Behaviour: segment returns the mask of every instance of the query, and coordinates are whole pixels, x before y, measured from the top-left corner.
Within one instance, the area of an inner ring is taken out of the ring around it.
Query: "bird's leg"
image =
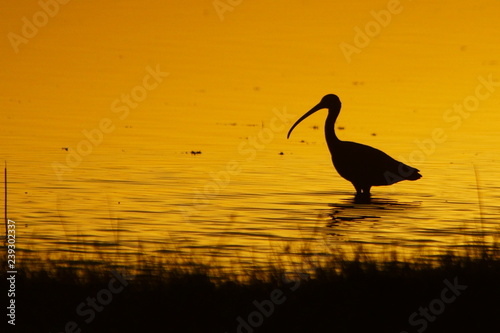
[[[364,186],[357,184],[355,185],[353,184],[356,190],[356,193],[354,201],[355,203],[362,204],[370,203],[371,198],[370,191],[371,186]]]
[[[371,186],[366,186],[368,187],[364,187],[363,190],[363,194],[366,196],[370,196],[370,190]]]
[[[362,187],[358,185],[354,184],[352,185],[355,187],[356,191],[356,196],[358,196],[362,194]]]

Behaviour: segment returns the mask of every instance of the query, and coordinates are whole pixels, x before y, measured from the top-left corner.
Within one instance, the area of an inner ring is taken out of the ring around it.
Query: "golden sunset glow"
[[[353,251],[360,243],[367,251],[384,257],[393,247],[410,258],[417,252],[441,253],[469,242],[481,227],[490,241],[498,230],[500,98],[500,1],[284,1],[119,1],[5,0],[1,4],[0,161],[7,161],[9,176],[9,218],[18,222],[18,247],[57,258],[71,252],[99,259],[103,253],[122,261],[138,252],[153,256],[169,251],[198,256],[217,257],[225,266],[237,262],[265,262],[288,246],[296,253],[305,241],[314,253]],[[298,126],[289,140],[285,137],[291,125],[327,93],[337,94],[343,103],[336,130],[340,139],[371,145],[421,170],[423,179],[372,189],[374,205],[352,207],[353,186],[335,173],[322,131],[327,111],[319,111]]]

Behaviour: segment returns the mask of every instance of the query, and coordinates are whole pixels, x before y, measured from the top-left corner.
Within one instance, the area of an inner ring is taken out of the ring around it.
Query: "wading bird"
[[[328,147],[331,154],[334,167],[341,176],[352,183],[356,190],[356,197],[361,198],[370,198],[370,187],[377,186],[390,185],[403,180],[416,180],[422,177],[419,173],[419,170],[396,160],[379,150],[369,146],[353,142],[339,140],[336,135],[335,130],[335,123],[341,109],[341,102],[337,95],[331,94],[327,94],[318,104],[296,121],[289,131],[287,137],[288,138],[295,127],[306,118],[321,109],[328,108],[328,115],[325,124],[325,134]]]

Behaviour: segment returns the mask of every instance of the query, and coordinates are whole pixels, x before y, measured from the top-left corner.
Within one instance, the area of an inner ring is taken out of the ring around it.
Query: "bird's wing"
[[[340,169],[350,168],[343,172],[349,174],[353,174],[355,178],[362,179],[373,185],[387,185],[395,183],[405,179],[413,180],[422,177],[418,174],[418,170],[394,159],[387,154],[380,150],[369,146],[353,142],[343,142],[341,151],[339,152],[342,156],[341,160],[344,161],[345,165],[341,162]],[[336,168],[338,163],[337,161]],[[334,161],[335,164],[335,156]]]

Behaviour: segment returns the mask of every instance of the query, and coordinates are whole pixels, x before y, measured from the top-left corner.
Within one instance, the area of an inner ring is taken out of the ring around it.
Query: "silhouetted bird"
[[[370,187],[375,186],[390,185],[403,180],[416,180],[422,177],[419,173],[419,170],[396,160],[379,150],[369,146],[353,142],[339,140],[335,133],[335,122],[341,110],[341,102],[337,95],[330,94],[323,97],[319,104],[318,104],[296,121],[289,131],[287,137],[288,138],[295,127],[303,120],[320,109],[327,108],[329,112],[325,124],[325,134],[328,147],[332,157],[333,164],[339,174],[344,178],[352,183],[356,190],[358,197],[370,197]]]

